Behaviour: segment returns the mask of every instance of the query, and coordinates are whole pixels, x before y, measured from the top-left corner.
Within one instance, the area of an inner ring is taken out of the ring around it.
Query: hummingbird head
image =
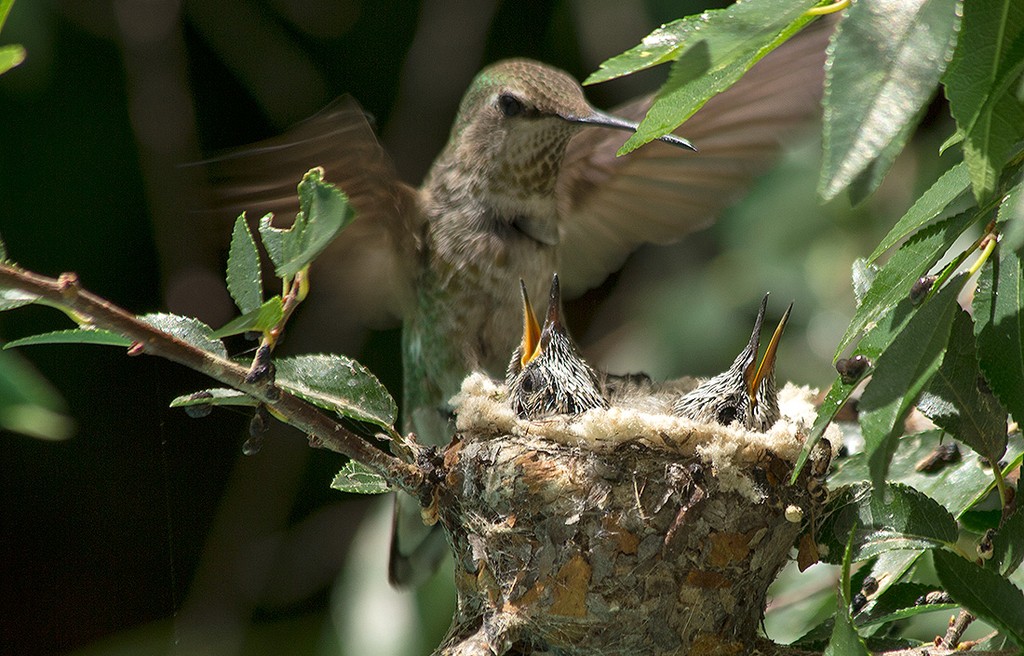
[[[532,193],[551,193],[565,149],[572,136],[585,127],[592,126],[635,131],[637,123],[601,112],[588,103],[578,82],[563,71],[528,59],[509,59],[488,66],[477,75],[463,99],[452,131],[449,147],[457,151],[451,154],[462,161],[486,170],[488,179],[499,185],[517,187]],[[661,140],[686,148],[694,148],[684,139],[670,134]]]
[[[559,284],[557,274],[553,276],[548,309],[543,327],[537,336],[537,325],[523,286],[524,314],[524,334],[522,343],[513,356],[507,376],[510,402],[519,417],[532,420],[558,414],[575,415],[595,407],[607,407],[607,401],[601,393],[596,373],[580,355],[562,320]]]
[[[744,348],[726,371],[705,381],[676,401],[673,407],[674,413],[698,421],[728,425],[736,421],[749,430],[764,432],[770,428],[780,417],[774,371],[778,344],[791,312],[791,303],[776,328],[759,365],[757,361],[760,333],[768,298],[767,293],[761,304],[750,339]]]

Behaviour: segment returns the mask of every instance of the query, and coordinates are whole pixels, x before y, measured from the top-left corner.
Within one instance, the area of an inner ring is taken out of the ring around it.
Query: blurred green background
[[[198,169],[180,166],[216,151],[276,134],[346,92],[376,117],[384,143],[407,180],[418,182],[445,140],[461,93],[482,64],[507,56],[528,56],[560,66],[581,80],[604,59],[629,47],[662,22],[703,9],[707,3],[627,0],[504,2],[484,0],[307,3],[300,0],[115,0],[17,0],[0,42],[25,44],[29,58],[0,79],[0,232],[14,261],[50,276],[73,269],[88,288],[138,313],[167,308],[221,325],[232,310],[221,280],[231,218],[204,213]],[[223,410],[199,421],[166,407],[171,397],[207,386],[203,378],[169,363],[103,348],[47,346],[4,353],[0,367],[33,366],[53,386],[0,390],[9,397],[29,395],[73,420],[68,441],[39,440],[9,431],[0,436],[0,653],[336,654],[359,639],[347,626],[390,639],[359,653],[427,653],[446,627],[451,601],[443,576],[419,599],[383,592],[387,509],[370,499],[347,500],[327,487],[341,460],[334,454],[310,450],[295,431],[277,430],[254,458],[241,456],[248,416]],[[715,373],[725,368],[746,341],[761,294],[771,290],[773,323],[791,299],[796,308],[780,352],[779,377],[823,387],[832,379],[831,353],[853,309],[848,275],[853,258],[867,254],[918,193],[952,162],[935,158],[937,148],[953,128],[936,107],[875,197],[855,210],[842,201],[821,207],[814,196],[819,148],[814,125],[742,204],[709,229],[674,247],[644,249],[631,258],[580,340],[593,361],[617,370],[645,370],[656,376]],[[285,347],[295,351],[339,350],[356,355],[398,395],[398,330],[338,333],[334,319],[316,314],[312,297]],[[0,340],[68,326],[52,309],[27,308],[0,315]],[[595,106],[609,107],[657,86],[667,71],[659,70],[587,90]],[[379,526],[346,561],[359,522],[374,507]],[[398,627],[411,625],[420,637],[408,640]]]

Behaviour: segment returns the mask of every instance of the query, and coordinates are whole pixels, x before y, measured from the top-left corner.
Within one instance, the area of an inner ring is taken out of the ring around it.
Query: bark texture
[[[445,455],[445,479],[438,488],[436,508],[456,554],[457,613],[448,637],[436,653],[444,656],[490,654],[748,654],[772,647],[756,637],[768,589],[807,521],[821,509],[820,477],[831,455],[825,448],[814,455],[795,485],[788,484],[795,452],[790,443],[778,453],[774,442],[759,433],[723,458],[713,442],[737,438],[735,430],[716,431],[675,418],[668,429],[648,422],[659,434],[643,434],[643,421],[602,424],[600,439],[551,433],[572,422],[521,422],[507,418],[496,403],[497,413],[478,412],[468,421],[460,417],[460,431]],[[500,402],[500,390],[491,390],[492,399]]]

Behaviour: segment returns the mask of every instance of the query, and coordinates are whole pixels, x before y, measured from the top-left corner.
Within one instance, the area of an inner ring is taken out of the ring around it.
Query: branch
[[[379,473],[392,485],[418,497],[428,484],[422,469],[376,448],[304,400],[287,392],[271,381],[247,382],[248,369],[233,362],[202,350],[141,321],[129,312],[83,289],[75,273],[64,273],[56,280],[0,262],[0,287],[14,288],[37,295],[61,306],[67,307],[97,326],[125,336],[134,341],[130,353],[145,353],[165,358],[188,367],[255,398],[288,423],[307,433],[320,445],[347,456]]]

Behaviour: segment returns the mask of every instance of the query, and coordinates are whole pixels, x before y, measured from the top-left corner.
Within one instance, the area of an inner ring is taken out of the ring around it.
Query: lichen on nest
[[[654,396],[640,400],[612,401],[608,408],[595,408],[575,416],[560,415],[532,421],[518,418],[509,405],[506,386],[479,372],[470,375],[463,382],[461,390],[452,400],[456,416],[456,427],[459,433],[485,439],[507,435],[536,438],[560,444],[607,453],[626,443],[639,443],[686,457],[698,456],[712,466],[723,488],[736,490],[753,499],[761,496],[749,476],[744,474],[744,466],[758,464],[768,452],[785,461],[795,463],[816,415],[812,401],[818,390],[786,382],[778,394],[782,418],[766,432],[749,431],[736,424],[725,426],[715,423],[703,423],[670,414],[671,401]],[[824,435],[835,448],[841,443],[839,429],[832,424]]]

